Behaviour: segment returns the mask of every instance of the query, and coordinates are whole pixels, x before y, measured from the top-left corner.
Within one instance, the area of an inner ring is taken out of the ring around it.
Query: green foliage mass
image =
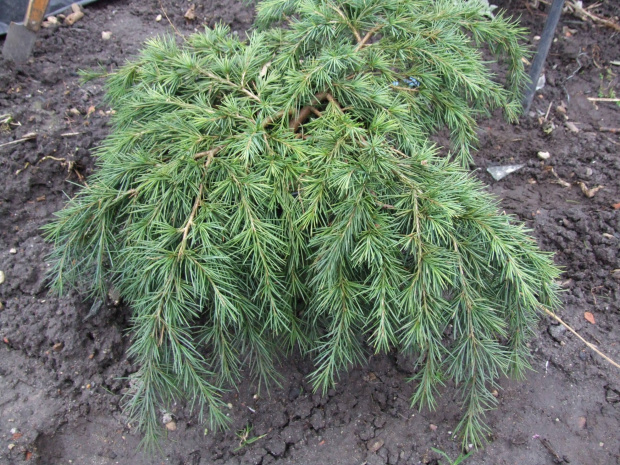
[[[458,428],[465,442],[479,443],[486,430],[482,417],[497,402],[490,392],[502,374],[522,375],[529,365],[527,344],[537,320],[538,306],[555,306],[557,270],[522,227],[497,209],[497,201],[459,165],[469,162],[469,149],[475,142],[475,117],[500,107],[510,119],[518,118],[523,69],[522,30],[500,15],[490,19],[481,3],[450,0],[268,0],[259,5],[255,31],[244,42],[221,26],[190,37],[180,46],[172,38],[150,40],[139,57],[108,77],[108,100],[116,111],[113,130],[97,152],[98,170],[45,230],[53,246],[53,287],[59,291],[72,284],[101,299],[112,284],[133,311],[131,356],[139,367],[126,398],[127,411],[151,440],[158,436],[160,409],[183,398],[217,425],[227,422],[221,408],[220,390],[238,381],[246,366],[266,382],[278,375],[273,360],[284,350],[295,348],[314,356],[315,370],[310,377],[316,389],[328,389],[349,366],[362,363],[369,352],[401,351],[416,354],[414,405],[435,407],[438,386],[451,379],[462,392],[463,418]],[[505,86],[494,81],[477,43],[506,60],[507,78]],[[456,162],[440,157],[428,136],[445,126],[450,130]]]

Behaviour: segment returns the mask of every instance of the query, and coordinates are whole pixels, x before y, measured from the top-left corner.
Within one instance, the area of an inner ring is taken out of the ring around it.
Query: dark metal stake
[[[554,0],[548,15],[541,38],[535,58],[534,58],[530,72],[530,79],[531,81],[523,102],[524,112],[526,115],[530,108],[536,90],[536,86],[551,45],[554,35],[565,0]]]

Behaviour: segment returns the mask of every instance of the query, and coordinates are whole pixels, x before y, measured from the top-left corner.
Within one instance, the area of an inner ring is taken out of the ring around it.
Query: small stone
[[[499,395],[499,394],[498,390],[494,389],[491,394],[495,397],[497,398]]]
[[[64,345],[64,343],[62,342],[58,342],[53,345],[52,348],[54,351],[59,352],[63,349]]]
[[[12,443],[8,445],[8,449],[11,450],[15,447],[15,444]]]
[[[4,272],[0,270],[0,284],[3,284],[5,281],[5,274]]]
[[[508,175],[524,167],[523,163],[518,165],[493,166],[487,167],[487,170],[496,181],[498,181],[502,179]]]
[[[297,386],[294,386],[289,389],[288,397],[289,401],[293,401],[299,397],[301,393],[301,389]]]
[[[324,414],[322,410],[318,410],[311,416],[310,421],[311,425],[313,429],[318,431],[319,430],[325,427],[325,421]]]
[[[162,416],[162,423],[167,424],[173,421],[173,415],[167,412]]]
[[[537,154],[538,158],[542,160],[548,160],[550,157],[550,153],[545,151],[539,151]]]
[[[550,325],[548,328],[548,332],[551,337],[557,342],[561,342],[563,338],[564,333],[566,332],[566,328],[562,325]]]
[[[542,38],[538,35],[537,35],[533,37],[534,42],[535,41],[538,41]]]
[[[380,439],[375,439],[370,441],[367,443],[367,447],[370,452],[376,452],[383,447],[384,443],[384,439],[378,438]]]
[[[429,424],[431,425],[429,426],[432,431],[436,431],[438,428],[438,426],[433,424]]]
[[[227,405],[228,409],[232,409],[233,408],[233,404],[231,403],[227,403]]]
[[[580,429],[584,429],[585,428],[587,424],[587,420],[585,416],[580,416],[578,419],[578,425]]]
[[[175,421],[171,421],[167,423],[166,422],[165,427],[170,431],[176,431],[177,427],[177,425]]]
[[[160,22],[162,19],[162,15],[160,14],[156,16],[155,20],[156,22]]]
[[[102,31],[101,36],[103,38],[101,39],[106,41],[111,39],[112,35],[113,34],[109,31]]]
[[[59,24],[58,18],[57,18],[54,16],[50,16],[46,19],[48,23],[52,25],[56,25]]]
[[[586,175],[587,177],[591,177],[593,173],[593,171],[590,167],[586,168]]]
[[[565,123],[566,128],[572,133],[576,133],[575,134],[579,132],[579,130],[576,125],[572,122],[571,123],[570,121]]]
[[[11,248],[9,251],[10,254],[15,254],[17,253],[17,249],[15,248]]]
[[[602,447],[604,446],[604,443],[603,442],[599,442],[599,446]]]
[[[265,447],[269,453],[275,457],[280,457],[285,453],[286,449],[286,445],[285,441],[278,437],[277,437],[265,443]]]

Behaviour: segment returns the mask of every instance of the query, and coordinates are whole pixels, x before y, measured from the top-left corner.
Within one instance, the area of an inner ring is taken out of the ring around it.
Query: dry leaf
[[[195,8],[195,4],[192,4],[192,5],[186,12],[184,16],[187,20],[191,21],[196,19]]]
[[[86,116],[87,118],[91,116],[90,115],[94,113],[96,109],[95,106],[92,105],[88,108]]]
[[[23,435],[23,433],[17,432],[15,433],[13,433],[12,438],[14,440],[16,440],[20,439]]]
[[[620,209],[620,202],[617,203],[612,205],[615,210],[616,210]]]
[[[264,77],[266,74],[268,69],[272,62],[270,61],[268,61],[262,68],[259,74],[260,77]]]
[[[584,318],[589,322],[592,324],[595,324],[595,320],[594,315],[590,312],[585,312],[584,314]]]
[[[590,189],[588,189],[587,185],[583,182],[579,182],[579,187],[580,185],[581,190],[586,197],[591,198],[600,190],[604,187],[600,185],[594,188]]]
[[[26,451],[25,454],[25,460],[30,460],[32,457],[33,453],[30,451]]]

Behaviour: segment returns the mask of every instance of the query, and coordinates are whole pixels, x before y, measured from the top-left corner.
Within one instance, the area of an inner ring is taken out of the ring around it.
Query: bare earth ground
[[[111,70],[138,52],[141,43],[150,36],[172,31],[166,19],[156,23],[160,2],[153,0],[104,0],[85,9],[86,17],[72,27],[62,26],[41,31],[32,63],[16,66],[0,60],[0,115],[11,115],[13,123],[0,128],[0,268],[6,277],[0,288],[0,463],[75,464],[315,464],[361,465],[439,463],[433,446],[456,458],[460,444],[450,438],[460,413],[452,386],[446,387],[437,412],[410,410],[410,364],[394,354],[370,357],[368,366],[353,368],[327,396],[312,395],[304,376],[312,370],[309,360],[294,356],[282,360],[283,386],[254,398],[256,387],[248,380],[227,394],[233,428],[224,434],[208,431],[180,406],[174,413],[178,429],[169,433],[160,456],[146,456],[137,449],[140,438],[124,418],[119,403],[127,375],[137,369],[126,356],[129,309],[108,301],[96,316],[88,318],[91,303],[74,293],[61,298],[48,296],[44,278],[47,249],[39,229],[94,169],[90,152],[109,130],[101,82],[80,85],[77,71],[103,65]],[[520,125],[505,124],[500,117],[481,122],[476,174],[502,199],[500,207],[527,223],[542,248],[555,252],[556,263],[564,267],[561,317],[615,360],[620,360],[620,273],[619,268],[620,212],[612,206],[620,201],[620,134],[602,131],[600,127],[620,127],[620,108],[614,103],[592,103],[587,97],[611,96],[609,89],[619,90],[616,61],[620,60],[620,33],[563,15],[547,65],[547,83],[534,100],[534,118],[523,118]],[[620,370],[612,367],[552,320],[543,318],[531,346],[535,370],[525,382],[503,381],[499,408],[486,417],[494,433],[487,446],[467,459],[466,464],[620,464]],[[191,3],[163,0],[171,21],[183,35],[219,19],[241,33],[250,25],[254,10],[243,3],[197,0]],[[541,31],[547,14],[542,9],[526,8],[524,0],[498,2],[531,29],[530,40]],[[486,171],[486,166],[523,163],[525,167],[496,183]],[[605,0],[593,12],[617,19],[620,9],[617,0]],[[251,424],[250,438],[261,438],[241,448],[236,432]],[[547,114],[556,129],[546,135],[537,117]],[[604,187],[590,199],[576,183]],[[196,4],[197,19],[191,24],[182,17],[189,5]],[[36,139],[1,146],[36,131]],[[544,162],[536,155],[545,150],[552,156]],[[111,40],[102,41],[101,31],[111,31]],[[551,169],[570,186],[559,185]],[[594,325],[584,318],[585,311],[594,315]],[[572,122],[580,132],[572,132],[565,122]]]

